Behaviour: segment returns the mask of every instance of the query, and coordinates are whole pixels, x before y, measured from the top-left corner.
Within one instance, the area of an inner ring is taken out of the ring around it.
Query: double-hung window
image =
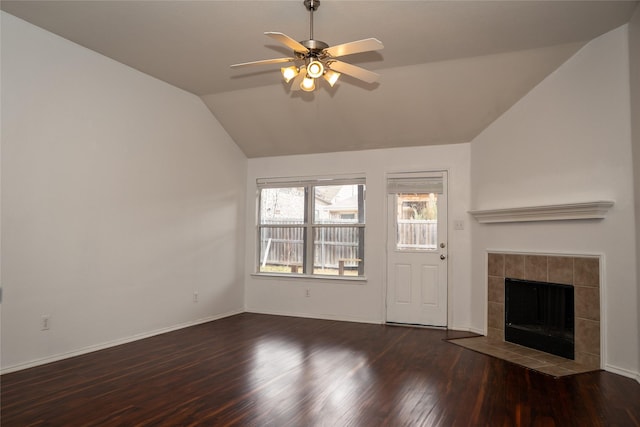
[[[301,179],[286,180],[257,180],[259,202],[257,235],[258,247],[257,272],[268,274],[288,274],[353,277],[364,276],[365,186],[364,178],[322,179]]]

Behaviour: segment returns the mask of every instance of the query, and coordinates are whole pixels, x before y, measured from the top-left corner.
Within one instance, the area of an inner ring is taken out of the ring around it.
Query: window
[[[258,242],[259,254],[257,271],[261,273],[317,275],[328,276],[364,276],[364,270],[365,188],[364,179],[346,179],[299,180],[287,182],[258,181],[259,197],[258,230]]]

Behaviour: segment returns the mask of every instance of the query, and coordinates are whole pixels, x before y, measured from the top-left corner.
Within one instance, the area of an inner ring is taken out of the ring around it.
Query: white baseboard
[[[101,350],[123,344],[143,339],[173,331],[220,319],[242,313],[244,311],[240,310],[211,316],[148,332],[143,333],[86,347],[80,349],[54,355],[2,368],[0,374],[4,374],[14,372],[49,363]]]
[[[317,319],[353,322],[372,324],[383,324],[384,322],[377,320],[371,320],[332,315],[301,313],[277,312],[247,309],[244,309],[215,315],[180,324],[103,343],[68,352],[58,354],[6,367],[0,370],[0,374],[4,374],[18,371],[41,365],[89,353],[143,339],[192,326],[217,320],[246,312],[252,313]],[[640,373],[617,367],[610,365],[606,365],[604,369],[609,372],[634,379],[640,384]],[[472,332],[481,335],[485,335],[484,331],[479,329],[470,327],[471,328],[451,328],[454,330]]]
[[[374,320],[327,314],[316,314],[293,312],[273,311],[248,308],[244,308],[247,313],[263,314],[279,316],[285,316],[326,320],[330,320],[351,322],[371,324],[385,324],[385,320]],[[448,326],[445,328],[452,330],[475,333],[481,335],[487,335],[484,331],[467,326]]]
[[[604,369],[605,371],[613,373],[633,379],[640,383],[640,373],[617,367],[610,365],[606,364]]]
[[[468,327],[450,326],[450,325],[445,328],[448,330],[463,332],[470,332],[470,330]]]
[[[378,320],[372,320],[333,315],[329,314],[315,314],[292,312],[283,312],[263,310],[258,310],[247,308],[246,312],[250,313],[261,314],[265,314],[279,316],[285,316],[326,320],[342,321],[351,322],[373,324],[382,324],[385,322]]]
[[[472,332],[480,335],[485,336],[487,335],[486,331],[485,331],[481,329],[471,327],[470,329],[469,327],[469,332]]]

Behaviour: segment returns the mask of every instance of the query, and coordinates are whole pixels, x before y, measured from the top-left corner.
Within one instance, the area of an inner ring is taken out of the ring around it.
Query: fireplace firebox
[[[567,358],[574,359],[574,286],[551,283],[505,278],[505,340]]]

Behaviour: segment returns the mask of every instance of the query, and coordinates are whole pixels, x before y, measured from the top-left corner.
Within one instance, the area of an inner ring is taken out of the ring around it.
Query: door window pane
[[[400,250],[437,250],[437,194],[433,193],[403,193],[396,195],[396,248]]]

